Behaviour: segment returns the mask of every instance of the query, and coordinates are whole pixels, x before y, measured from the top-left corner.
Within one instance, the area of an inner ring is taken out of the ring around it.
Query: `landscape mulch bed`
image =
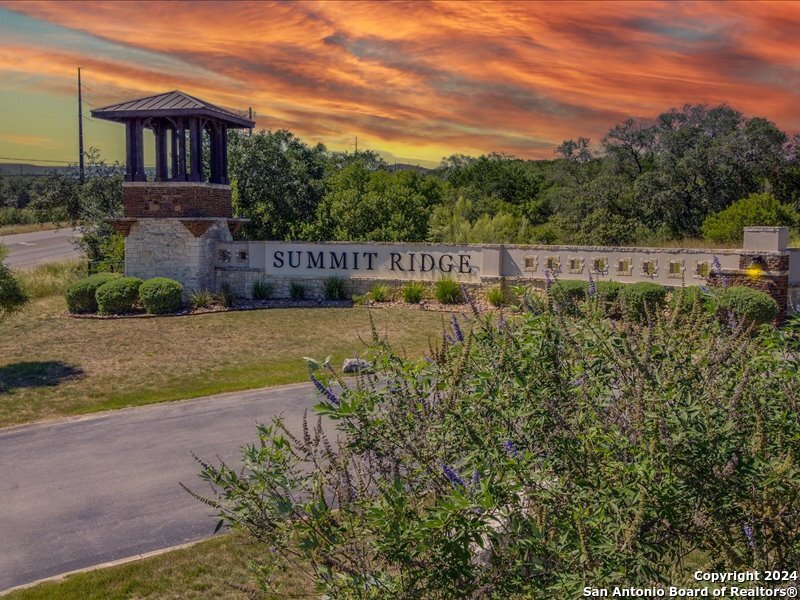
[[[187,309],[178,312],[159,315],[148,314],[143,312],[109,315],[102,315],[94,313],[77,314],[65,313],[69,317],[79,319],[98,319],[102,320],[189,316],[213,313],[271,309],[278,308],[348,308],[356,306],[354,302],[347,300],[340,301],[318,300],[295,300],[280,300],[254,301],[246,301],[238,303],[230,307],[224,307],[220,305],[194,310]],[[397,308],[443,312],[460,312],[471,311],[470,304],[444,304],[433,301],[423,301],[417,304],[411,304],[399,301],[381,302],[370,302],[361,305],[370,308]],[[477,306],[481,311],[497,310],[485,302],[476,301]]]

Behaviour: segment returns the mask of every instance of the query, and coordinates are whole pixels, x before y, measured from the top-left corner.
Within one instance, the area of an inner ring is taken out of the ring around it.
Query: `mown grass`
[[[111,600],[162,600],[166,599],[197,600],[203,599],[244,600],[251,598],[318,598],[313,593],[313,586],[298,573],[288,572],[284,574],[281,591],[275,594],[257,594],[247,565],[270,551],[239,532],[220,536],[193,546],[125,564],[72,575],[60,581],[48,582],[29,588],[12,592],[3,598],[9,600]],[[251,594],[244,590],[253,590]]]
[[[343,359],[363,350],[370,337],[369,308],[276,309],[217,313],[176,317],[93,320],[67,317],[63,299],[57,296],[34,300],[28,308],[0,323],[0,427],[52,418],[307,380],[307,369],[303,355],[321,359],[330,354],[334,365],[341,366]],[[377,329],[410,355],[419,357],[440,334],[443,316],[437,313],[399,309],[373,310]]]

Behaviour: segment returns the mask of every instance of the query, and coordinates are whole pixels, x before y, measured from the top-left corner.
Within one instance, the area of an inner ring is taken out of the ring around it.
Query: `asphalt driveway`
[[[190,453],[213,460],[216,455],[238,465],[239,447],[256,439],[256,422],[268,422],[273,415],[283,414],[290,428],[299,427],[304,410],[319,402],[311,385],[297,384],[283,387],[232,393],[204,398],[108,412],[72,420],[0,429],[0,591],[50,576],[212,536],[216,521],[210,508],[190,497],[177,483],[182,482],[201,494],[209,490],[197,476],[200,469]]]

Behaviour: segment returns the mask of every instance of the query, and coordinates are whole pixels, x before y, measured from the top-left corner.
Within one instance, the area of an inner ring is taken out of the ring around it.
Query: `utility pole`
[[[249,120],[252,121],[253,121],[253,111],[252,107],[249,107],[248,113],[249,115]],[[249,127],[249,135],[252,136],[253,130],[252,126],[250,129]]]
[[[359,153],[358,152],[358,138],[359,137],[355,136],[355,154]]]
[[[81,69],[79,66],[78,71],[78,114],[79,136],[79,174],[80,182],[84,183],[84,156],[83,133],[83,129],[82,100]]]

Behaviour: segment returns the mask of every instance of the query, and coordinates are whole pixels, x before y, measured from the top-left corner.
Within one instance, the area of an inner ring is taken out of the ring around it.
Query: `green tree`
[[[739,200],[724,210],[707,217],[703,223],[702,228],[703,237],[709,241],[725,243],[741,242],[743,238],[743,228],[750,226],[784,226],[795,227],[798,222],[798,215],[791,207],[781,204],[772,194],[762,193],[755,193]]]
[[[318,208],[316,222],[310,233],[311,237],[322,239],[370,241],[420,241],[426,238],[431,207],[438,202],[441,196],[441,184],[436,178],[422,175],[414,171],[400,171],[392,173],[385,170],[371,170],[368,162],[356,160],[332,176],[328,184],[328,192]]]
[[[234,210],[237,216],[252,219],[243,228],[243,234],[253,239],[268,239],[281,240],[301,237],[315,218],[318,204],[324,196],[327,155],[325,147],[321,144],[311,147],[287,130],[262,131],[249,136],[232,131],[229,138],[229,172],[232,183]]]
[[[0,323],[9,315],[22,309],[29,302],[29,297],[18,281],[13,275],[4,262],[7,252],[5,246],[0,246]]]

